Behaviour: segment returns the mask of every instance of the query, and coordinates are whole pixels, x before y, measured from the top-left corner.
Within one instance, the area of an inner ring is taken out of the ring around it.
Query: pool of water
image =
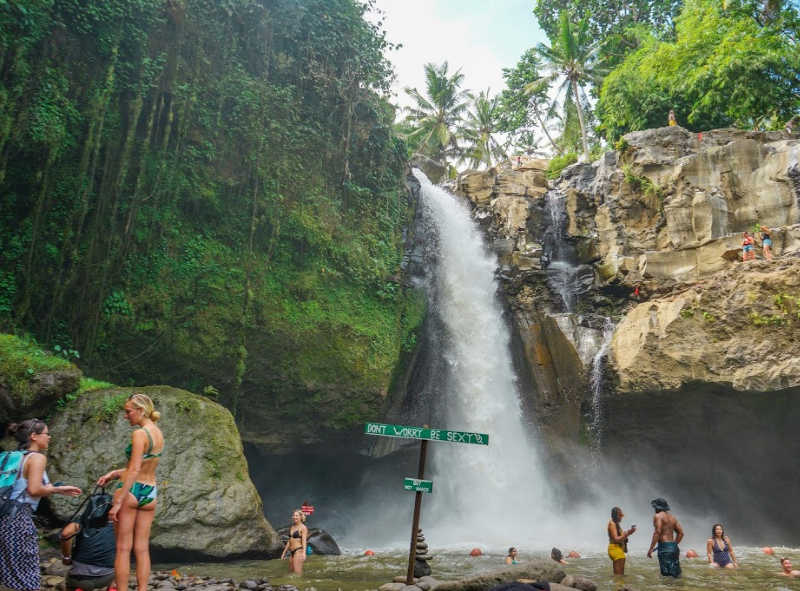
[[[572,560],[563,568],[568,573],[584,576],[594,581],[602,591],[615,591],[626,584],[638,591],[663,590],[677,591],[714,590],[730,590],[777,591],[800,590],[800,579],[787,579],[780,574],[779,556],[788,556],[796,566],[800,564],[800,549],[775,548],[775,556],[764,555],[759,549],[739,547],[736,552],[740,562],[740,569],[722,571],[710,568],[704,559],[682,560],[683,577],[677,580],[665,579],[660,576],[656,559],[649,560],[643,555],[628,556],[625,576],[615,578],[611,573],[611,564],[606,554],[591,554]],[[359,552],[347,552],[340,556],[310,556],[306,562],[302,578],[288,574],[286,561],[275,560],[263,561],[256,560],[219,563],[164,564],[154,567],[160,569],[177,569],[182,575],[211,576],[218,578],[232,578],[238,581],[259,577],[266,577],[274,584],[292,583],[303,591],[313,589],[317,591],[373,591],[381,585],[406,572],[407,556],[399,551],[387,551],[368,557]],[[464,550],[439,552],[431,563],[433,576],[441,580],[455,579],[503,566],[503,554],[487,554],[472,559]],[[547,558],[546,552],[525,554],[520,558]]]

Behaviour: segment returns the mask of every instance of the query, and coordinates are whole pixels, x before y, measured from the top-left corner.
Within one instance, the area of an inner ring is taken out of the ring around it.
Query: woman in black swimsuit
[[[289,573],[293,572],[302,575],[303,562],[305,561],[307,548],[308,529],[304,524],[306,517],[302,511],[298,509],[292,513],[292,524],[289,530],[289,538],[281,556],[282,560],[289,552]]]

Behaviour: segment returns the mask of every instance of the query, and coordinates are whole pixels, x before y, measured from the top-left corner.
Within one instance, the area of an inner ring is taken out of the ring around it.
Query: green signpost
[[[480,433],[433,429],[426,426],[420,427],[407,426],[378,423],[366,423],[364,433],[368,435],[412,439],[420,440],[420,454],[417,478],[404,478],[404,490],[416,491],[412,526],[408,568],[406,581],[406,585],[413,585],[414,562],[416,553],[416,538],[418,530],[421,508],[422,492],[432,493],[433,481],[423,480],[428,441],[439,441],[483,445],[488,445],[490,435]]]
[[[409,491],[432,493],[433,482],[428,480],[424,480],[406,477],[404,480],[403,486],[404,490]]]

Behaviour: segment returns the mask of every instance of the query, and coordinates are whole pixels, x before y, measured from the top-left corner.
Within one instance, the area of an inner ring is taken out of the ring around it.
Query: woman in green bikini
[[[157,503],[156,469],[164,447],[163,434],[156,424],[160,416],[149,397],[140,393],[130,395],[123,408],[125,418],[135,428],[131,442],[126,448],[127,464],[126,468],[113,470],[99,478],[97,482],[101,487],[113,480],[119,479],[109,517],[114,522],[116,531],[116,550],[115,569],[117,591],[127,591],[130,571],[130,554],[132,549],[136,556],[138,589],[146,590],[150,573],[149,537]]]

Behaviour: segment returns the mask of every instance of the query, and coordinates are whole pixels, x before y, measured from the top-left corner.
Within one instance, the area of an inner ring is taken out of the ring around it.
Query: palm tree
[[[499,126],[500,108],[498,96],[489,98],[489,90],[487,89],[474,98],[471,109],[468,113],[463,130],[463,137],[466,142],[464,149],[464,157],[469,160],[471,168],[476,168],[485,163],[487,168],[491,167],[493,160],[508,159],[504,148],[498,141],[496,136]]]
[[[431,63],[425,64],[426,87],[424,96],[415,88],[406,88],[405,92],[413,99],[415,105],[407,108],[406,122],[413,129],[407,134],[408,140],[419,142],[422,152],[444,163],[447,156],[458,156],[460,152],[457,139],[461,117],[466,108],[471,97],[468,91],[463,91],[459,89],[464,77],[460,70],[448,75],[448,62],[438,66]]]
[[[531,93],[537,92],[546,87],[551,87],[556,81],[560,83],[553,103],[560,102],[566,111],[568,103],[565,99],[571,94],[578,115],[585,161],[589,159],[588,139],[584,119],[584,109],[588,109],[588,100],[582,87],[586,84],[598,84],[605,73],[598,55],[603,42],[593,40],[589,34],[588,20],[584,19],[576,26],[571,25],[567,12],[562,12],[560,16],[559,33],[557,37],[551,40],[550,46],[540,43],[535,50],[542,59],[544,70],[549,71],[546,76],[528,85],[526,90]]]

